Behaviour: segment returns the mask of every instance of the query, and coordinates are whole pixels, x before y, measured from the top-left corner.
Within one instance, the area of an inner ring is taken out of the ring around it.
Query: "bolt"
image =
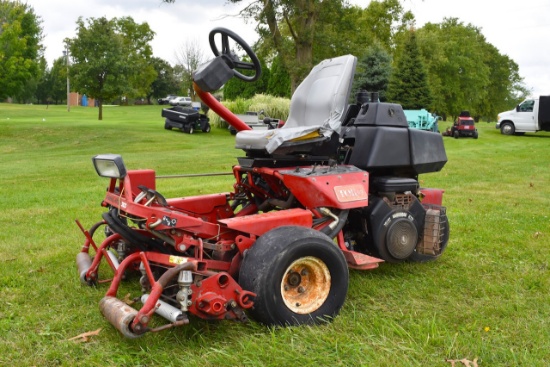
[[[295,307],[299,307],[302,305],[299,303],[294,304],[297,306]]]
[[[305,291],[304,287],[300,286],[299,286],[297,290],[299,294],[300,293],[303,293]]]
[[[289,290],[289,286],[287,285],[285,285],[284,288],[285,291],[288,291]]]
[[[301,274],[303,276],[309,275],[308,274],[308,273],[307,269],[302,269]]]
[[[140,322],[144,324],[147,324],[149,320],[149,317],[145,315],[144,315],[140,318]]]

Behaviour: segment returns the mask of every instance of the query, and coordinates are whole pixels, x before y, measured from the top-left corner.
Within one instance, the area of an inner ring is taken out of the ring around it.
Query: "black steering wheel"
[[[223,27],[217,27],[212,30],[209,35],[209,42],[212,50],[215,56],[222,56],[228,63],[232,69],[254,70],[255,74],[251,76],[244,75],[236,70],[233,70],[236,77],[244,81],[250,82],[255,81],[261,76],[261,66],[258,58],[248,44],[239,36],[235,33]],[[243,49],[253,62],[246,62],[240,61],[238,57],[232,52],[229,43],[229,39],[231,39],[243,48]],[[221,34],[222,42],[222,46],[221,53],[218,49],[215,42],[215,34]]]

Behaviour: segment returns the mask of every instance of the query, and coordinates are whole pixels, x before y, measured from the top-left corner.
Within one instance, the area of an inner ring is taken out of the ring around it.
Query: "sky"
[[[173,4],[166,4],[158,0],[22,0],[34,8],[36,14],[42,18],[44,35],[45,56],[51,66],[55,58],[62,56],[64,47],[63,39],[76,37],[76,22],[78,17],[89,18],[130,16],[138,23],[147,22],[156,35],[151,43],[154,55],[174,64],[177,59],[176,55],[187,42],[197,43],[203,51],[204,57],[208,58],[212,55],[208,42],[208,34],[214,27],[224,27],[234,31],[251,45],[257,40],[254,23],[247,23],[236,15],[243,5],[227,4],[227,0],[178,0]],[[550,94],[550,22],[547,17],[550,12],[550,0],[500,0],[402,0],[403,7],[415,15],[417,28],[428,22],[439,23],[446,17],[456,17],[465,24],[471,24],[479,28],[487,41],[495,46],[502,54],[506,54],[519,65],[519,71],[532,95]],[[370,0],[350,0],[351,4],[367,7]]]

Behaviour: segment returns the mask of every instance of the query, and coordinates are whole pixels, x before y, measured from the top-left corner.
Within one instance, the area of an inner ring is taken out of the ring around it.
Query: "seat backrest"
[[[294,92],[291,99],[289,116],[283,128],[314,126],[322,126],[335,132],[340,133],[341,120],[347,106],[353,80],[357,58],[351,54],[325,60],[315,66]]]

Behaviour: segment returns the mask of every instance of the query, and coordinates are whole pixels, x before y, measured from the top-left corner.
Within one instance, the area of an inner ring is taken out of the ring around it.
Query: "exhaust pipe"
[[[87,252],[79,252],[76,257],[76,263],[81,283],[87,285],[89,284],[87,280],[86,279],[86,274],[90,268],[92,263],[92,260],[90,256]]]
[[[172,323],[175,323],[183,320],[186,318],[182,311],[179,309],[161,300],[157,301],[158,308],[156,308],[155,313],[164,318]],[[144,305],[149,297],[149,294],[143,294],[141,297],[141,301]]]
[[[126,337],[133,339],[140,337],[143,334],[137,334],[130,329],[130,325],[137,315],[138,311],[128,305],[115,297],[106,296],[100,300],[99,306],[100,311],[109,322]]]

